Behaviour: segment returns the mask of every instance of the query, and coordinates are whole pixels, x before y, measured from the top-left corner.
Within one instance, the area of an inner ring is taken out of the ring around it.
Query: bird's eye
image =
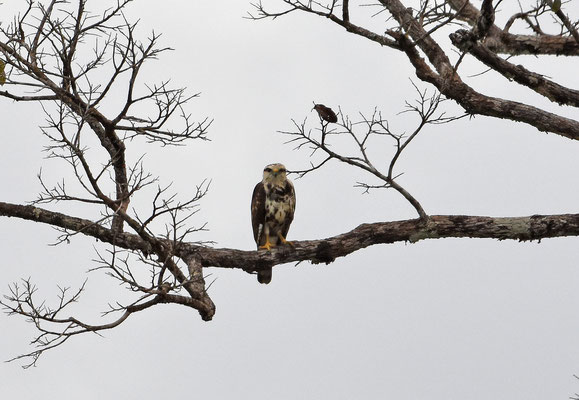
[[[282,168],[278,171],[284,173],[286,172],[286,169],[284,168]]]
[[[264,171],[267,172],[272,172],[272,169],[270,168],[265,168]]]

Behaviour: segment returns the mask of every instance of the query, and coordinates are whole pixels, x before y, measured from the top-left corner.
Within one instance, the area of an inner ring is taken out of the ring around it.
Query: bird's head
[[[286,182],[287,176],[286,177],[287,171],[284,165],[279,163],[273,163],[275,164],[270,164],[265,167],[263,171],[263,184],[271,184],[275,186],[280,186]]]

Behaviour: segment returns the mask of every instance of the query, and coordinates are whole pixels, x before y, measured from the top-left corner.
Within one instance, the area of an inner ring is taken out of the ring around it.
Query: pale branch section
[[[579,56],[579,41],[577,33],[577,22],[573,25],[567,20],[563,24],[567,28],[569,35],[560,35],[546,34],[541,26],[540,20],[552,13],[550,1],[536,1],[535,5],[525,10],[521,10],[510,17],[502,29],[494,23],[490,26],[484,42],[492,52],[501,54],[518,55],[524,54],[545,55]],[[457,14],[457,19],[465,22],[474,27],[481,17],[481,12],[468,0],[447,0],[447,2]],[[514,34],[509,31],[516,20],[523,20],[534,34],[530,35],[524,34]],[[563,14],[560,8],[555,14]]]
[[[496,71],[512,82],[528,88],[558,104],[578,107],[578,91],[555,82],[529,68],[513,64],[497,55],[503,53],[510,55],[531,54],[540,55],[551,54],[573,56],[579,55],[577,23],[562,10],[566,3],[557,10],[551,1],[539,1],[536,6],[526,10],[522,9],[510,18],[504,29],[500,29],[495,23],[497,1],[483,0],[479,10],[467,0],[420,0],[418,8],[415,2],[400,0],[380,0],[373,6],[372,16],[359,11],[355,20],[352,15],[352,4],[347,1],[329,0],[316,2],[299,0],[265,0],[253,5],[256,11],[249,16],[254,19],[277,18],[295,12],[303,12],[321,17],[343,27],[350,33],[381,44],[389,50],[397,50],[405,53],[418,78],[435,86],[442,95],[457,102],[467,112],[473,115],[483,115],[525,123],[545,132],[552,132],[574,140],[579,140],[579,121],[533,105],[505,98],[494,97],[476,90],[464,80],[469,76],[460,66],[464,56],[472,55],[486,67]],[[384,14],[389,15],[381,32],[366,28],[372,18]],[[454,47],[448,48],[438,34],[449,31]],[[519,19],[528,25],[520,35],[511,33]],[[282,3],[285,7],[271,9],[266,4]],[[453,54],[460,51],[457,61],[452,61]],[[560,31],[554,34],[546,33],[547,29]],[[528,35],[526,30],[530,30],[534,35]]]

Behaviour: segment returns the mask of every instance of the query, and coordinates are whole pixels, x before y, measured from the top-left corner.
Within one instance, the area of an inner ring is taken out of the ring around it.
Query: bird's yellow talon
[[[293,243],[291,241],[287,241],[282,235],[282,234],[278,232],[278,236],[281,242],[284,244],[290,245],[291,247],[295,247]]]
[[[259,249],[264,249],[270,251],[273,246],[271,243],[267,243],[264,245],[259,247]]]
[[[266,243],[264,245],[260,246],[259,245],[259,249],[264,249],[268,251],[270,251],[272,247],[274,247],[270,241],[269,240],[269,236],[267,236],[266,239]]]

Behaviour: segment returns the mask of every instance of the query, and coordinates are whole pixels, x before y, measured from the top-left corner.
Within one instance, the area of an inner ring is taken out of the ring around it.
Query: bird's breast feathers
[[[282,224],[286,219],[293,211],[292,202],[285,196],[281,201],[277,200],[270,199],[266,199],[266,221],[270,221],[275,220],[278,224]]]
[[[266,199],[265,203],[266,221],[275,221],[279,224],[283,224],[287,218],[293,218],[293,214],[295,207],[295,200],[291,183],[288,180],[286,185],[280,187],[276,186],[272,187],[266,187]]]

